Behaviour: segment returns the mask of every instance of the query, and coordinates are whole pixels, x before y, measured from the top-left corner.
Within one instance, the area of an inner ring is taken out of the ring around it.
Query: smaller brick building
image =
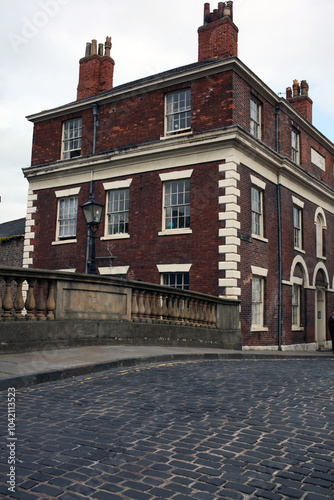
[[[114,61],[110,56],[111,44],[108,36],[105,44],[88,43],[84,57],[80,61],[79,82],[76,101],[29,117],[34,124],[32,164],[23,171],[29,182],[29,190],[24,259],[24,265],[49,269],[67,269],[84,272],[88,254],[86,225],[79,207],[86,202],[91,194],[105,207],[96,245],[99,273],[138,279],[241,300],[241,327],[244,346],[268,347],[301,346],[324,349],[328,338],[326,319],[334,304],[334,145],[312,125],[312,103],[306,79],[287,87],[286,98],[279,97],[238,58],[238,29],[233,19],[233,1],[222,2],[211,12],[209,3],[204,4],[204,23],[198,29],[198,62],[113,88]]]
[[[23,254],[25,231],[25,218],[20,219],[0,224],[0,266],[18,267],[22,267],[23,263]]]

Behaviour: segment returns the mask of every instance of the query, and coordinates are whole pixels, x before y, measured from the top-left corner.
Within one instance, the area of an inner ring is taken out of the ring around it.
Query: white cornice
[[[31,189],[35,190],[50,187],[68,186],[90,181],[93,173],[94,180],[108,180],[135,175],[143,172],[168,170],[204,163],[227,160],[232,153],[237,162],[243,164],[272,183],[277,183],[277,179],[283,185],[307,199],[311,192],[314,199],[323,200],[322,206],[333,213],[334,207],[334,190],[285,157],[279,155],[239,127],[232,127],[183,138],[179,136],[166,141],[161,141],[131,149],[52,163],[54,164],[26,168],[22,170],[29,181]]]

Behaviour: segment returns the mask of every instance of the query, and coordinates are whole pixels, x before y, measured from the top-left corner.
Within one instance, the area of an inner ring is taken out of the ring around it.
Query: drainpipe
[[[93,148],[92,153],[95,154],[96,150],[96,136],[98,123],[97,118],[98,120],[98,104],[96,103],[95,102],[92,106],[94,122],[93,137]]]
[[[282,237],[281,214],[281,199],[280,180],[280,176],[278,172],[277,177],[277,210],[278,232],[278,278],[279,282],[278,295],[278,348],[281,352],[282,348]],[[275,149],[278,154],[279,152],[279,117],[280,109],[278,105],[275,108]]]

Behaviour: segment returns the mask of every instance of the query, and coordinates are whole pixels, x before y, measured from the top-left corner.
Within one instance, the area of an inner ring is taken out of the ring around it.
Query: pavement
[[[0,391],[5,390],[9,387],[20,388],[42,383],[64,379],[124,366],[133,366],[143,364],[177,360],[182,361],[194,359],[274,359],[291,358],[324,359],[333,358],[332,351],[311,351],[245,350],[241,351],[218,349],[143,345],[139,346],[123,345],[104,345],[62,349],[46,350],[22,353],[0,354]]]
[[[118,500],[232,500],[323,500],[334,497],[334,356],[327,352],[237,352],[220,350],[159,347],[110,346],[85,348],[1,356],[3,371],[3,384],[21,377],[19,382],[32,385],[14,390],[12,384],[0,393],[0,458],[0,497],[6,500]]]

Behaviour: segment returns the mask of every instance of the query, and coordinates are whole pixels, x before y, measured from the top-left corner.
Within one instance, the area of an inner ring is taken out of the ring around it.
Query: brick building
[[[295,80],[284,98],[278,96],[238,59],[238,29],[233,21],[233,2],[220,2],[212,13],[208,3],[204,8],[204,24],[198,30],[198,62],[113,88],[114,61],[110,56],[111,45],[109,37],[104,45],[94,41],[86,45],[86,54],[80,61],[79,83],[76,102],[27,117],[34,123],[32,165],[23,171],[29,182],[28,216],[26,226],[24,265],[37,268],[66,269],[84,272],[88,254],[86,225],[79,206],[88,201],[90,192],[105,207],[96,245],[99,272],[190,289],[214,295],[228,296],[241,300],[241,324],[244,346],[264,346],[307,345],[320,348],[326,345],[326,318],[334,303],[334,264],[333,253],[334,205],[334,145],[312,125],[312,103],[307,82]]]

